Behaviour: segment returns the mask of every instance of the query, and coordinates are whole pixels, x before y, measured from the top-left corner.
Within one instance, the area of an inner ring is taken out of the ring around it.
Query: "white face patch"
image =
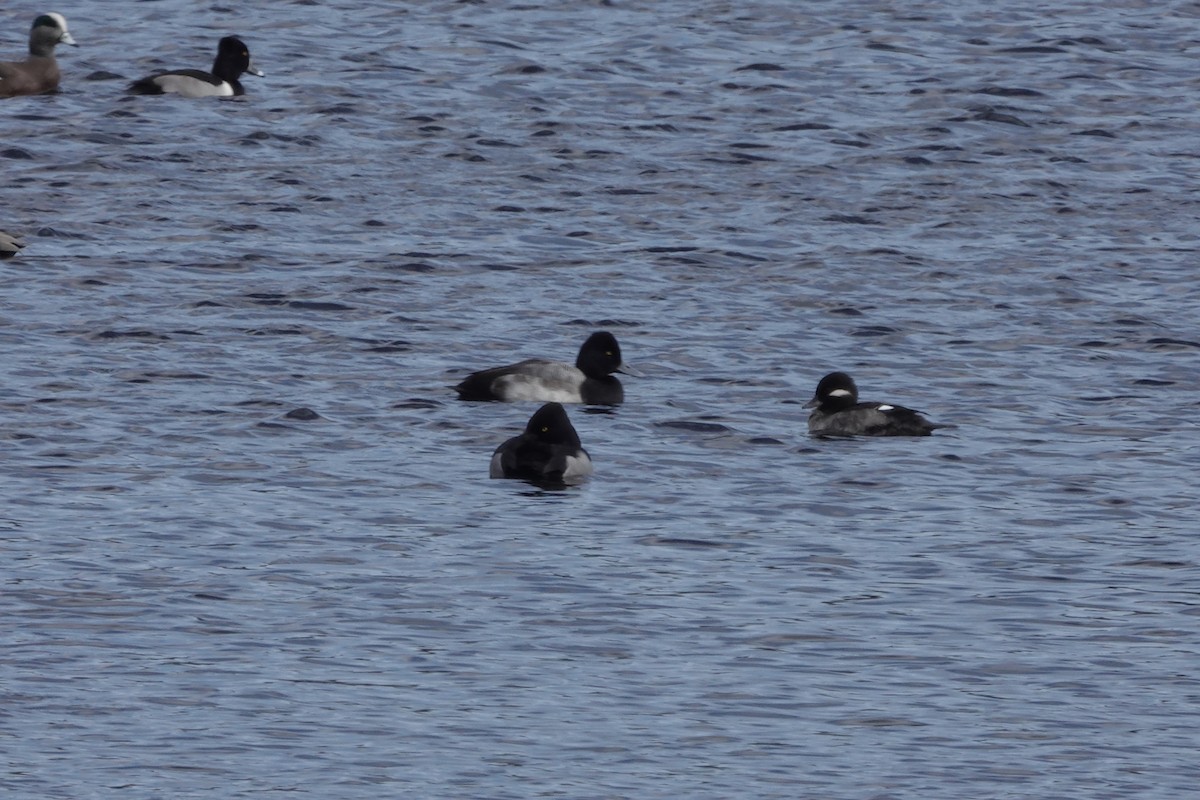
[[[843,389],[839,388],[829,392],[828,397],[848,397],[852,396],[850,391]]]

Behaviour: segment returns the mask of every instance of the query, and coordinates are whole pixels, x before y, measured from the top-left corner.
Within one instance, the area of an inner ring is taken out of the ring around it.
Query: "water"
[[[3,101],[0,227],[25,234],[30,247],[0,269],[5,581],[0,729],[5,797],[980,798],[1180,798],[1196,784],[1197,626],[1196,265],[1194,7],[1096,4],[658,3],[423,3],[370,9],[342,1],[241,13],[166,0],[123,9],[85,0],[64,11],[80,48],[63,49],[64,93]],[[558,493],[485,477],[492,448],[522,427],[534,407],[457,403],[449,389],[466,371],[535,355],[570,359],[589,331],[610,328],[645,377],[625,379],[628,402],[617,410],[570,409],[598,472],[584,487]],[[853,373],[865,398],[902,402],[954,426],[926,440],[810,441],[801,404],[830,369]],[[246,78],[248,98],[226,103],[123,97],[123,83],[158,68],[209,65],[219,35],[242,34],[267,78]],[[7,11],[4,56],[19,55],[29,19]]]

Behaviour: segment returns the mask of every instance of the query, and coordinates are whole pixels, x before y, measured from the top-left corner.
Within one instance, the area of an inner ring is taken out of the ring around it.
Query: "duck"
[[[543,484],[574,484],[593,473],[593,467],[589,454],[582,446],[579,437],[561,403],[549,402],[541,406],[530,418],[522,434],[507,440],[493,452],[489,472],[491,478],[516,478]]]
[[[24,243],[15,237],[0,230],[0,259],[6,259],[11,258],[17,254],[19,250],[25,246]]]
[[[23,62],[0,62],[0,98],[57,92],[60,81],[60,71],[54,55],[55,48],[59,43],[78,46],[68,30],[66,21],[62,14],[51,12],[40,15],[34,20],[29,37],[29,55]]]
[[[245,72],[262,78],[265,74],[253,64],[247,47],[241,39],[235,36],[227,36],[220,39],[211,73],[193,69],[185,69],[159,72],[132,82],[128,88],[129,93],[143,95],[177,94],[188,98],[241,96],[246,93],[238,78]]]
[[[804,407],[816,409],[808,416],[809,433],[818,436],[928,436],[935,429],[943,426],[932,423],[919,412],[895,404],[878,402],[859,402],[857,385],[846,372],[833,372],[823,377],[818,384],[813,398]]]
[[[617,372],[637,376],[641,374],[622,361],[621,351],[615,336],[608,331],[599,331],[590,335],[580,348],[574,366],[566,363],[537,358],[474,372],[455,387],[460,400],[513,402],[530,401],[598,405],[616,405],[624,402],[624,391],[620,382],[612,373]]]

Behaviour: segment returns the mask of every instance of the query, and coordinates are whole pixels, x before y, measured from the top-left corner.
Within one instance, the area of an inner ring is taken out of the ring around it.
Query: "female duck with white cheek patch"
[[[518,402],[527,401],[615,405],[623,402],[624,394],[621,382],[611,374],[617,372],[637,376],[641,374],[622,362],[621,351],[616,339],[611,333],[602,331],[592,334],[581,347],[574,365],[543,359],[530,359],[514,364],[474,372],[455,387],[461,400]]]
[[[236,36],[228,36],[221,39],[211,73],[193,69],[187,69],[159,72],[131,83],[128,89],[131,94],[150,95],[175,94],[188,98],[241,96],[246,93],[239,80],[243,72],[261,77],[265,74],[251,62],[247,46]]]
[[[820,381],[813,398],[805,407],[815,407],[808,420],[809,434],[821,436],[928,436],[935,429],[942,426],[930,422],[918,412],[898,405],[875,402],[859,402],[857,388],[852,378],[844,372],[835,372],[827,375]]]
[[[593,472],[592,463],[562,405],[558,403],[546,403],[530,418],[523,433],[506,441],[495,450],[490,463],[490,478],[516,478],[543,484],[570,484],[578,482]]]

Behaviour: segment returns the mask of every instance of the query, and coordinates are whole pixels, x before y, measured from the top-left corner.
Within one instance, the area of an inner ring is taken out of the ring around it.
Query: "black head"
[[[539,441],[549,444],[571,445],[575,447],[580,447],[580,440],[562,405],[556,402],[551,402],[544,405],[531,417],[526,426],[525,433],[534,437]]]
[[[227,36],[220,39],[218,46],[218,54],[232,59],[236,57],[248,62],[249,58],[248,48],[242,40],[236,36]]]
[[[804,407],[813,407],[820,406],[828,410],[852,407],[858,402],[858,391],[855,383],[849,375],[843,372],[833,372],[822,378],[817,387],[813,399]]]
[[[621,351],[618,343],[614,335],[606,331],[601,331],[592,334],[583,344],[579,351],[575,366],[588,376],[594,378],[605,377],[614,372],[623,371],[625,367],[622,361]]]
[[[248,48],[242,40],[235,36],[225,36],[219,42],[217,55],[214,61],[212,73],[223,80],[234,81],[245,72],[261,76],[261,72],[252,65]]]

